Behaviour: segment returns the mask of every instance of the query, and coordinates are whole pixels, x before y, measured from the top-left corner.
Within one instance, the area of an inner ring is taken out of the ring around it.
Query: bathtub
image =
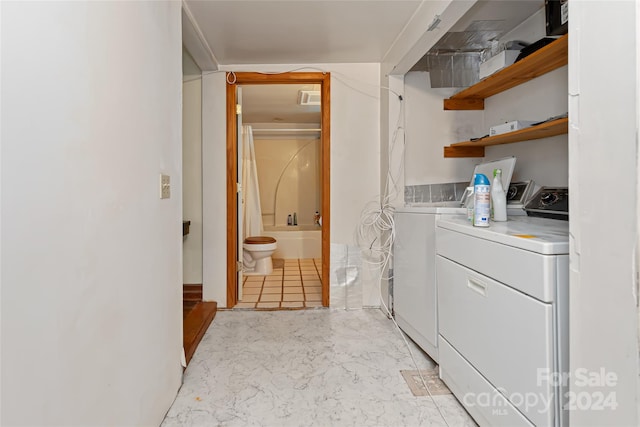
[[[320,227],[313,225],[283,226],[268,226],[264,225],[264,235],[274,237],[277,241],[277,248],[272,257],[275,258],[291,259],[300,258],[321,258],[321,240],[322,233]]]

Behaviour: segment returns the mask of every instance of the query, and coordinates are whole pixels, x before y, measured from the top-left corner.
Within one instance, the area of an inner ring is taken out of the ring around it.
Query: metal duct
[[[465,16],[449,32],[445,33],[431,49],[414,66],[410,71],[426,71],[430,72],[431,88],[438,88],[449,87],[460,88],[471,86],[479,81],[479,64],[505,48],[498,44],[501,37],[534,13],[544,7],[544,2],[540,0],[526,0],[493,2],[479,0]]]
[[[477,52],[446,52],[442,53],[438,53],[426,54],[425,59],[426,65],[430,74],[431,88],[442,88],[447,87],[458,88],[471,86],[479,81],[479,68],[481,53]]]

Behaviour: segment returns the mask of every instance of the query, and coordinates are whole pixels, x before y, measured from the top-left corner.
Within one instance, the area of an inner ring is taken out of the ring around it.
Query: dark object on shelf
[[[563,118],[568,118],[568,112],[559,115],[550,117],[542,121],[530,124],[533,126],[539,125],[545,123]]]
[[[554,36],[563,35],[568,32],[568,0],[545,0],[546,31],[547,36]]]
[[[470,141],[476,141],[489,137],[489,134],[487,134],[481,137],[470,138]]]
[[[521,49],[520,53],[517,57],[515,63],[526,57],[545,46],[555,41],[557,39],[553,38],[545,37]]]

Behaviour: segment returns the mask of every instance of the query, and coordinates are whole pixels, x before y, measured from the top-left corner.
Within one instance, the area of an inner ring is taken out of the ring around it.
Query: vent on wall
[[[317,106],[321,105],[321,96],[320,91],[299,90],[298,93],[298,105],[313,106]]]

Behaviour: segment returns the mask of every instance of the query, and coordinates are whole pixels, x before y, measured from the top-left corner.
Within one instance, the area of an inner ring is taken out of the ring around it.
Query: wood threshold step
[[[183,301],[197,302],[201,302],[202,300],[202,294],[192,293],[183,293]]]
[[[188,364],[193,356],[198,345],[216,315],[217,309],[217,302],[200,302],[189,312],[184,320],[183,344],[187,363]]]
[[[188,301],[202,301],[202,285],[183,285],[183,300]]]

